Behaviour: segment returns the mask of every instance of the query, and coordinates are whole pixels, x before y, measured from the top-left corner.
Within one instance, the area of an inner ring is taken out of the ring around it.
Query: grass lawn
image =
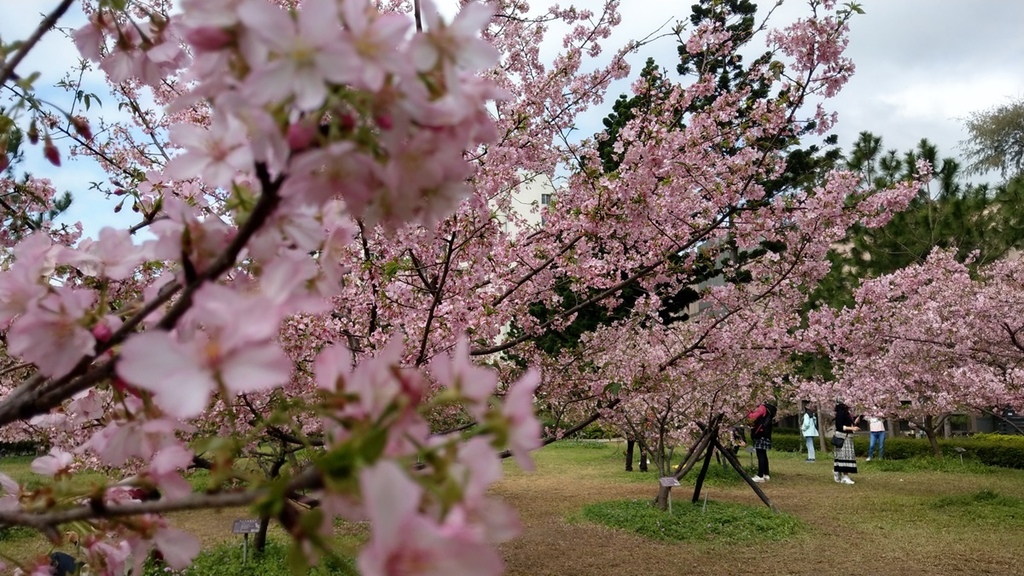
[[[738,476],[714,463],[704,488],[709,498],[707,509],[690,505],[695,470],[673,492],[673,517],[644,507],[657,491],[657,473],[623,472],[623,444],[565,441],[535,452],[536,472],[525,473],[506,461],[506,478],[492,490],[518,510],[524,525],[522,536],[502,546],[509,573],[523,576],[733,574],[769,575],[868,574],[1007,574],[1024,572],[1024,471],[961,465],[958,460],[860,462],[855,486],[834,484],[827,453],[815,463],[805,463],[801,454],[771,452],[771,481],[762,486],[786,517],[781,519],[765,518],[766,509]],[[206,547],[241,540],[230,533],[233,519],[252,517],[244,510],[184,512],[173,516],[173,523],[198,535]],[[49,543],[18,530],[0,541],[5,554],[48,553]],[[339,524],[338,537],[351,551],[366,534],[366,526]],[[0,460],[0,471],[25,479],[28,460]],[[740,453],[742,463],[749,463],[748,454]],[[634,529],[611,528],[608,523]]]

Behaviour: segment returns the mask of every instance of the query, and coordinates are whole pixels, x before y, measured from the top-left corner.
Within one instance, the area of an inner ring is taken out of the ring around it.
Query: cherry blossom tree
[[[32,469],[57,480],[49,492],[29,491],[0,474],[0,524],[30,525],[58,541],[64,524],[88,525],[82,550],[95,572],[107,574],[140,564],[154,547],[172,569],[186,566],[199,551],[198,541],[159,515],[176,510],[250,505],[263,518],[278,521],[302,549],[329,554],[333,518],[370,519],[372,537],[357,559],[363,573],[499,573],[503,566],[494,546],[517,532],[515,515],[485,492],[500,476],[502,453],[530,469],[529,451],[543,443],[533,404],[576,404],[580,418],[564,433],[637,401],[682,398],[690,419],[738,404],[780,381],[780,351],[797,347],[798,302],[827,269],[825,254],[851,224],[879,225],[911,198],[918,182],[883,190],[859,190],[857,175],[837,171],[796,190],[772,185],[787,169],[786,149],[771,142],[827,132],[836,119],[820,104],[840,89],[854,68],[842,54],[851,7],[812,1],[807,17],[776,31],[760,27],[770,51],[747,69],[751,82],[719,91],[717,70],[697,66],[694,79],[665,86],[664,101],[621,127],[616,170],[602,172],[599,142],[570,135],[583,113],[602,103],[611,81],[626,77],[633,41],[598,60],[620,19],[618,2],[609,0],[592,9],[556,6],[536,12],[517,2],[468,3],[447,23],[430,1],[373,4],[362,0],[304,0],[298,8],[265,0],[182,0],[180,10],[166,2],[87,1],[88,23],[72,34],[82,55],[106,74],[127,123],[84,118],[35,99],[31,77],[15,73],[24,56],[72,3],[64,0],[19,47],[8,50],[0,75],[22,99],[10,122],[40,126],[44,156],[59,165],[58,140],[107,171],[108,191],[139,216],[138,224],[81,241],[36,232],[15,245],[0,278],[0,320],[6,355],[30,372],[0,397],[0,427],[23,421],[49,428],[56,445]],[[566,355],[550,356],[533,344],[545,331],[565,329],[587,305],[615,308],[626,289],[640,295],[626,316]],[[658,322],[662,295],[688,290],[707,260],[721,261],[726,283],[700,290],[709,312],[667,327]],[[531,227],[511,210],[513,191],[536,173],[558,178],[564,187],[542,227]],[[713,19],[694,27],[686,51],[728,59],[742,46]],[[282,454],[309,447],[310,461],[253,475],[240,463],[270,441]],[[122,482],[80,490],[62,481],[82,462],[132,474]],[[210,468],[210,487],[194,493],[182,476],[192,465]],[[546,61],[539,50],[557,22],[564,31],[560,52]],[[529,314],[539,301],[552,305],[544,317]],[[680,119],[663,114],[703,103]],[[581,296],[565,306],[560,285]],[[37,560],[6,559],[31,572]],[[708,377],[720,365],[728,377]]]
[[[855,293],[855,306],[841,310],[823,309],[812,314],[809,339],[826,344],[838,378],[834,382],[809,385],[816,394],[837,397],[861,407],[893,413],[911,421],[927,435],[936,456],[942,455],[937,439],[948,413],[960,411],[990,411],[1008,406],[1020,409],[1022,401],[1019,365],[1021,360],[1019,312],[1018,308],[1021,272],[1020,260],[1001,260],[974,270],[957,259],[956,250],[935,250],[925,261],[863,283]]]

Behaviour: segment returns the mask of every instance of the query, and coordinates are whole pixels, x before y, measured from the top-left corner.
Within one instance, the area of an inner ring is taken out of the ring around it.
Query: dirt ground
[[[1024,496],[1024,474],[960,475],[924,472],[909,474],[877,471],[863,461],[853,487],[832,482],[830,458],[807,464],[799,454],[772,454],[772,480],[764,486],[767,493],[782,511],[798,517],[810,526],[806,533],[786,541],[741,546],[716,543],[663,543],[584,521],[568,519],[584,505],[598,501],[654,497],[657,487],[654,474],[651,483],[629,483],[596,477],[576,467],[565,468],[548,458],[538,458],[538,473],[528,475],[513,472],[494,490],[519,511],[524,525],[523,535],[502,547],[510,574],[527,576],[662,575],[802,575],[863,574],[937,575],[954,574],[1024,574],[1024,518],[1008,518],[1000,522],[978,525],[940,518],[922,521],[921,509],[939,496],[989,489],[1005,495]],[[758,504],[755,494],[745,485],[708,488],[711,499]],[[674,489],[676,505],[687,504],[693,490],[684,486]]]
[[[1024,574],[1024,518],[1014,516],[1014,508],[1000,518],[990,512],[973,517],[971,506],[936,511],[933,503],[940,497],[971,494],[984,490],[1024,500],[1024,471],[1003,470],[990,473],[893,472],[862,461],[853,487],[833,483],[829,455],[807,464],[799,454],[771,453],[772,475],[764,489],[779,509],[802,520],[808,529],[786,541],[739,545],[723,542],[663,543],[580,519],[582,506],[600,501],[653,498],[657,489],[657,473],[622,472],[621,447],[610,443],[604,450],[545,449],[536,453],[537,471],[524,473],[507,461],[506,476],[492,491],[518,510],[524,527],[521,536],[501,546],[510,575],[528,576],[791,575],[993,575]],[[253,517],[244,509],[174,513],[172,522],[200,537],[205,547],[229,540],[241,544],[241,537],[230,534],[233,519]],[[704,486],[711,500],[762,505],[746,484],[722,483]],[[356,554],[357,542],[366,536],[366,525],[339,525],[339,538]],[[22,552],[45,553],[50,545],[35,539],[13,543]],[[693,489],[685,484],[673,491],[675,506],[687,506]],[[272,527],[272,533],[283,539],[280,528]]]

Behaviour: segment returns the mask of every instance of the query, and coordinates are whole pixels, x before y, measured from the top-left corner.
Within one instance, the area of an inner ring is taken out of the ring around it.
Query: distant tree
[[[24,161],[23,146],[26,134],[15,127],[10,127],[0,142],[0,246],[12,246],[29,234],[37,230],[49,229],[56,218],[70,207],[72,200],[70,193],[57,194],[49,181],[32,178],[28,173],[19,173],[18,169]]]
[[[971,174],[982,174],[996,169],[1004,179],[1020,175],[1024,170],[1024,98],[1019,98],[1011,102],[981,111],[974,112],[965,119],[965,126],[969,134],[968,138],[961,143],[968,164],[967,171]]]
[[[847,156],[847,167],[862,175],[864,189],[884,187],[915,178],[918,172],[917,161],[922,160],[932,164],[935,176],[930,185],[922,189],[906,210],[894,215],[886,226],[873,229],[855,226],[844,243],[831,252],[832,270],[811,299],[811,306],[823,300],[837,307],[852,304],[852,293],[862,280],[887,274],[914,264],[921,264],[935,248],[952,249],[961,263],[971,257],[972,266],[984,265],[1004,257],[1010,250],[1021,246],[1024,236],[1020,213],[1024,194],[1020,182],[1015,180],[996,187],[965,182],[967,172],[957,160],[947,157],[940,159],[938,148],[926,139],[921,139],[916,147],[901,154],[893,148],[884,152],[882,137],[863,131]]]

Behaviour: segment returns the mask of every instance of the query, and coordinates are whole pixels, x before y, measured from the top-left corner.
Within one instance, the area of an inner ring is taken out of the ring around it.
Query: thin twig
[[[14,70],[41,39],[57,22],[73,4],[74,0],[63,0],[51,13],[42,20],[37,28],[10,60],[6,62],[0,72],[0,84],[5,84],[10,80],[15,77]]]

